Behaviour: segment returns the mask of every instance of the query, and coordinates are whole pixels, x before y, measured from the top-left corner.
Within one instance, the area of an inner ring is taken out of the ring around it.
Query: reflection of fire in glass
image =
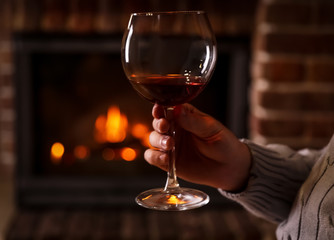
[[[176,196],[174,195],[170,195],[167,200],[167,203],[170,204],[176,204],[174,205],[179,204],[184,204],[188,202],[186,201],[184,201],[180,199]]]
[[[178,196],[172,194],[170,195],[166,195],[167,201],[165,201],[169,204],[173,205],[184,204],[188,203],[188,201],[183,200],[178,197]],[[149,195],[146,197],[142,199],[145,200],[146,200],[153,197],[153,195]]]

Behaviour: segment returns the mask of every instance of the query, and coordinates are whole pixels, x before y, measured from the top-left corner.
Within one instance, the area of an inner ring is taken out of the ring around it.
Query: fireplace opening
[[[141,98],[133,89],[123,73],[120,57],[121,35],[72,35],[19,33],[14,36],[15,56],[17,115],[17,198],[19,206],[44,205],[87,205],[134,204],[134,196],[143,190],[154,187],[162,187],[165,181],[164,172],[146,163],[143,158],[143,153],[149,145],[148,136],[151,130],[151,112],[152,104]],[[225,124],[239,137],[246,137],[247,129],[247,100],[249,45],[248,39],[222,38],[218,40],[218,59],[215,72],[208,86],[192,103],[201,110],[213,116]],[[218,194],[216,190],[201,186],[195,186],[209,193],[213,201]],[[182,185],[191,186],[192,184],[180,181]],[[221,197],[217,202],[222,202]]]
[[[35,130],[33,136],[34,143],[33,147],[34,155],[38,160],[34,162],[33,170],[35,175],[62,176],[121,176],[155,174],[153,169],[144,165],[140,158],[148,144],[148,136],[151,129],[150,118],[150,105],[138,97],[121,71],[122,67],[117,52],[88,52],[36,52],[31,55],[33,87],[33,126]]]

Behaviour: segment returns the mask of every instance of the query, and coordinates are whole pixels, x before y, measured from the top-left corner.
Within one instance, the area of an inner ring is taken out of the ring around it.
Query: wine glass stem
[[[179,189],[179,184],[177,178],[175,164],[175,144],[172,149],[168,151],[169,159],[169,163],[167,175],[167,179],[166,184],[164,190],[166,192],[175,191]],[[175,128],[174,111],[175,107],[165,107],[164,110],[165,116],[168,121],[169,121],[170,125],[169,131],[168,134],[173,138],[175,143],[175,138],[176,130],[175,132],[176,126]]]

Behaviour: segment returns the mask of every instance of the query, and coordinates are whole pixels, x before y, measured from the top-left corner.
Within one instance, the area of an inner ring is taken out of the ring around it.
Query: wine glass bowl
[[[216,41],[206,13],[202,11],[177,11],[175,12],[158,12],[136,13],[131,14],[128,26],[124,34],[122,42],[122,62],[125,74],[136,91],[150,102],[164,106],[165,116],[170,122],[171,126],[168,134],[174,138],[176,134],[175,129],[175,123],[173,119],[173,111],[175,106],[192,100],[203,90],[210,79],[213,72],[216,60]],[[185,210],[202,206],[209,202],[209,197],[204,193],[198,190],[179,187],[176,175],[175,162],[175,147],[168,152],[170,161],[166,184],[164,188],[152,189],[140,194],[136,199],[138,204],[148,208],[162,210]]]

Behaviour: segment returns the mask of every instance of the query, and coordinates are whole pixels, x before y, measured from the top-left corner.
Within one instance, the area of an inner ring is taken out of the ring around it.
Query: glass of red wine
[[[216,60],[216,41],[206,13],[202,11],[178,11],[174,12],[158,12],[132,13],[122,41],[122,62],[125,74],[136,91],[149,101],[163,106],[165,110],[165,117],[172,123],[168,134],[175,138],[176,134],[173,113],[175,106],[192,100],[205,88],[213,72]],[[201,191],[193,189],[180,187],[176,176],[175,159],[175,147],[169,151],[169,169],[165,187],[148,190],[137,196],[136,201],[139,205],[151,209],[177,211],[191,209],[203,206],[209,202],[209,196]]]

